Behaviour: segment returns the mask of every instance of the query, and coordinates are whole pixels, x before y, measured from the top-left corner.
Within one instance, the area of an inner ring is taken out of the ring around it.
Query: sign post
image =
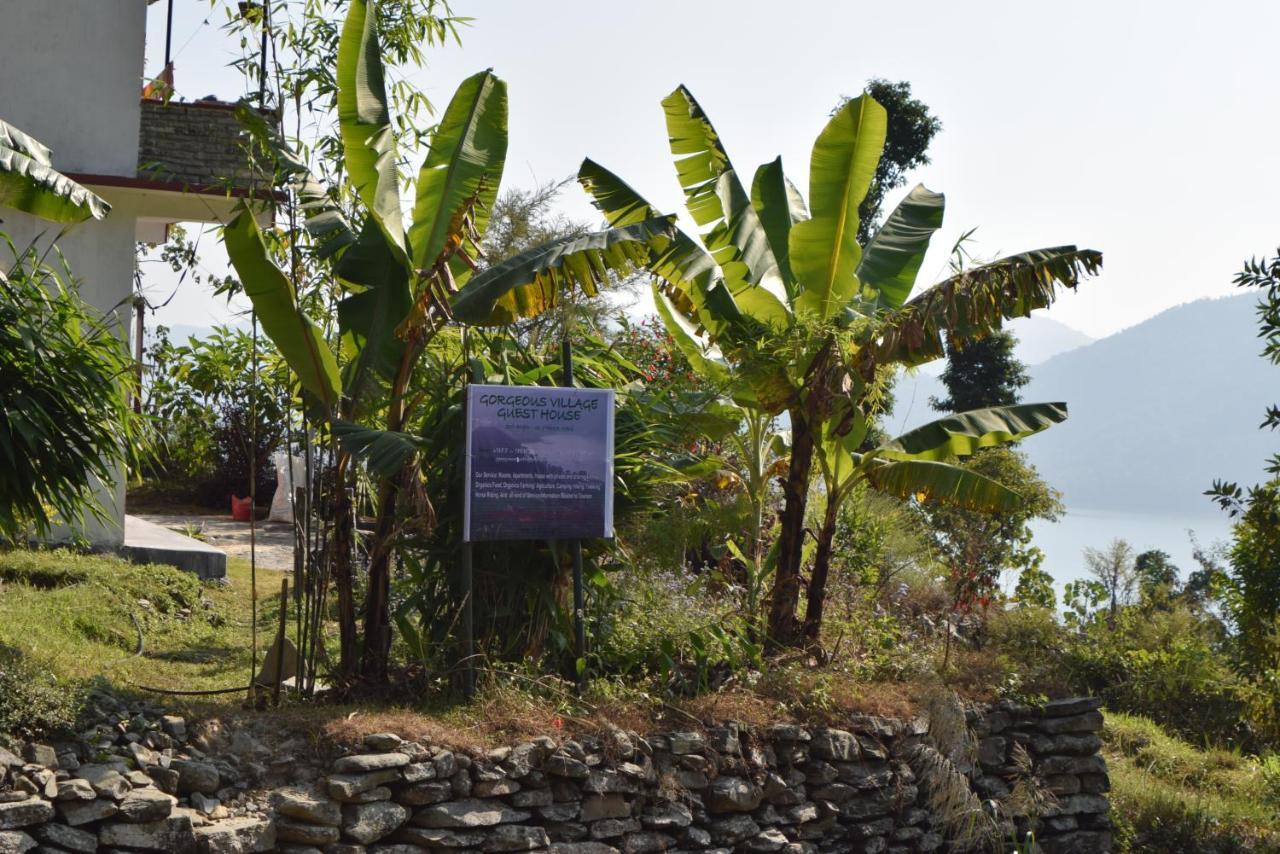
[[[575,680],[578,690],[581,691],[585,676],[585,641],[582,545],[580,539],[574,539],[569,542],[572,559],[575,641]],[[567,335],[562,342],[562,385],[571,388],[573,384],[573,372],[572,349],[570,341]]]
[[[562,387],[469,385],[466,406],[466,432],[463,568],[465,588],[470,574],[471,544],[478,541],[544,539],[568,542],[573,564],[575,649],[575,669],[580,683],[583,675],[577,665],[585,660],[585,643],[582,538],[613,538],[614,392],[610,389],[571,388],[573,374],[572,353],[568,341],[562,345],[563,383]],[[469,623],[470,591],[464,589],[464,637]]]

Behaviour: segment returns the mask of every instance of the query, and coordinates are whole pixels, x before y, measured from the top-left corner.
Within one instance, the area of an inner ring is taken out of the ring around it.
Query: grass
[[[250,570],[246,561],[228,560],[229,586],[203,586],[193,575],[165,566],[134,565],[117,558],[60,551],[0,551],[0,644],[16,650],[26,659],[48,669],[62,679],[79,680],[102,677],[120,688],[143,685],[178,690],[210,690],[247,685],[251,666],[251,615]],[[270,644],[279,612],[279,573],[259,570],[257,580],[259,604],[259,648]],[[226,702],[238,702],[239,696],[229,695]]]
[[[1224,749],[1199,749],[1166,733],[1149,719],[1108,711],[1103,739],[1112,782],[1113,813],[1129,845],[1129,852],[1195,851],[1205,852],[1280,852],[1280,805],[1257,759]]]

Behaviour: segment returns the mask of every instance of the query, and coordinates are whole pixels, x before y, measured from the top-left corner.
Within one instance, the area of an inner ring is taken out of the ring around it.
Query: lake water
[[[1183,579],[1198,566],[1192,556],[1192,545],[1188,531],[1193,531],[1200,544],[1206,547],[1217,541],[1227,541],[1230,536],[1230,521],[1224,513],[1207,512],[1196,516],[1164,515],[1070,508],[1057,523],[1040,522],[1032,526],[1036,545],[1045,553],[1044,569],[1052,575],[1059,593],[1066,582],[1088,577],[1082,551],[1088,547],[1103,549],[1117,538],[1125,539],[1138,554],[1150,549],[1161,549],[1168,553],[1181,571]]]

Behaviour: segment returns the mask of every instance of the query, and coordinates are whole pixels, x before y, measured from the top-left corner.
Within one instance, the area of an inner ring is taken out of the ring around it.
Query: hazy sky
[[[984,257],[1068,242],[1104,251],[1105,272],[1056,304],[1050,316],[1096,337],[1111,333],[1184,301],[1232,292],[1230,280],[1244,258],[1280,245],[1280,117],[1274,108],[1280,76],[1271,41],[1280,26],[1280,2],[951,2],[875,3],[749,0],[618,3],[601,0],[457,0],[453,11],[476,18],[458,46],[436,50],[416,78],[442,109],[461,79],[488,66],[510,83],[510,145],[504,187],[572,175],[585,154],[616,171],[664,210],[681,207],[659,101],[679,83],[688,85],[710,115],[741,173],[781,153],[789,176],[806,188],[811,144],[840,94],[856,94],[870,76],[907,80],[945,125],[930,151],[933,161],[913,178],[948,196],[946,222],[920,278],[932,282],[958,234],[977,226],[975,250]],[[173,36],[180,96],[237,98],[244,84],[225,64],[237,50],[204,0],[178,0]],[[160,322],[205,324],[225,316],[227,309],[187,285]],[[148,73],[162,65],[165,3],[149,10]],[[565,212],[592,220],[594,213],[575,185],[563,197]],[[224,264],[213,237],[204,238],[211,267]],[[152,298],[169,294],[158,280]]]

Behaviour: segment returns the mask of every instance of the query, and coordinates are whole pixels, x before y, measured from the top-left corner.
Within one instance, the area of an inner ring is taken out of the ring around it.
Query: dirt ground
[[[194,536],[223,551],[231,558],[249,560],[251,535],[249,523],[233,521],[230,515],[134,513],[138,517],[188,536]],[[263,521],[257,523],[256,538],[256,562],[259,567],[283,571],[292,571],[294,541],[291,527],[288,523]]]

